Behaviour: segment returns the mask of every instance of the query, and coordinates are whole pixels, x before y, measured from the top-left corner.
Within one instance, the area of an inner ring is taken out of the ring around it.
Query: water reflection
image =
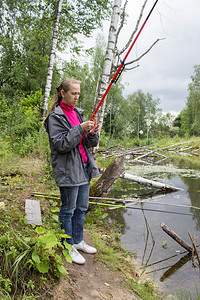
[[[200,187],[200,179],[191,178],[187,177],[181,177],[182,180],[187,187],[188,198],[190,199],[191,205],[196,207],[200,207],[200,191],[199,193]],[[196,230],[200,230],[200,211],[191,208],[190,210],[193,215],[194,215],[193,219],[195,220],[196,226]]]
[[[156,208],[156,210],[162,210],[180,212],[191,214],[191,216],[185,216],[147,211],[124,209],[116,209],[109,212],[109,217],[119,223],[122,227],[121,243],[123,247],[130,251],[137,252],[138,261],[141,267],[145,266],[146,274],[152,274],[156,281],[164,284],[164,290],[176,293],[178,296],[183,285],[186,290],[188,289],[195,300],[196,292],[196,285],[200,292],[199,275],[199,269],[191,258],[192,256],[187,252],[170,237],[164,233],[160,227],[160,222],[164,222],[188,243],[192,244],[188,234],[189,230],[193,236],[200,236],[200,211],[189,207],[190,206],[200,207],[200,175],[199,177],[200,164],[193,163],[182,158],[167,162],[167,167],[165,173],[161,165],[161,172],[157,168],[156,173],[153,166],[146,178],[159,181],[182,188],[183,190],[178,192],[163,194],[150,187],[146,187],[121,179],[110,193],[110,197],[117,198],[130,199],[136,197],[154,202],[180,204],[188,206],[187,208],[177,207],[171,207],[167,205],[163,205],[147,203],[143,204],[143,208]],[[163,242],[166,242],[167,247],[163,248]],[[196,244],[200,244],[198,239]]]
[[[192,254],[190,253],[188,253],[177,262],[171,266],[166,268],[168,268],[168,270],[160,277],[160,281],[162,282],[164,281],[173,274],[177,271],[190,260],[191,260],[192,256]]]

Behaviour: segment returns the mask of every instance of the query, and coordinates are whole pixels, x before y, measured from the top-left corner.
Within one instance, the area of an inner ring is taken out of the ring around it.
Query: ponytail
[[[62,101],[62,97],[60,91],[60,86],[56,88],[56,93],[55,93],[53,101],[50,107],[50,112],[54,110],[56,106],[60,104],[60,101]]]

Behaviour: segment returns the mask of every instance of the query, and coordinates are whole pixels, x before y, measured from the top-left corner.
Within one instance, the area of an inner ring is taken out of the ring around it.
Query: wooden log
[[[119,176],[122,178],[136,182],[140,184],[141,185],[145,185],[160,189],[164,190],[175,191],[183,190],[183,189],[169,185],[162,183],[151,180],[138,176],[136,176],[131,174],[125,173],[123,173]],[[99,171],[101,172],[106,170],[106,168],[103,168],[99,167]],[[94,194],[90,196],[96,196]]]
[[[130,174],[125,173],[120,176],[123,178],[129,180],[131,180],[138,183],[142,185],[145,185],[157,188],[164,190],[170,190],[175,191],[182,190],[182,189],[175,187],[162,183],[151,180],[149,180],[139,176],[135,176]]]
[[[193,247],[186,242],[171,229],[166,225],[162,222],[161,221],[160,226],[169,236],[170,236],[178,243],[184,248],[190,252],[194,251],[193,250]]]
[[[108,194],[108,193],[117,180],[121,175],[124,172],[125,168],[124,158],[122,156],[114,159],[111,163],[106,169],[98,180],[92,185],[91,186],[90,192],[90,196],[101,197],[102,197]]]

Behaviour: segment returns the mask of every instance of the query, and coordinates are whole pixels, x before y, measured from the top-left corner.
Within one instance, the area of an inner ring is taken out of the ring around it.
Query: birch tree
[[[117,34],[118,25],[119,21],[121,8],[121,4],[122,0],[115,0],[114,3],[111,17],[111,21],[109,31],[108,40],[105,59],[104,62],[102,73],[99,83],[98,89],[97,90],[98,92],[95,98],[95,101],[94,106],[96,107],[100,101],[107,87],[107,85],[109,81],[113,62],[116,44]],[[102,126],[103,122],[104,110],[105,112],[106,99],[105,99],[96,116],[97,120],[97,121],[100,125],[100,127],[99,131],[101,131]]]
[[[121,13],[121,1],[119,0],[115,0],[114,3],[109,32],[107,47],[105,59],[102,74],[100,79],[98,83],[97,94],[95,98],[94,105],[96,108],[100,101],[108,85],[108,81],[113,77],[116,71],[121,63],[121,56],[123,56],[125,52],[129,47],[132,42],[135,35],[138,30],[139,26],[140,25],[147,2],[147,0],[145,0],[141,9],[140,14],[136,23],[136,25],[127,42],[125,46],[120,50],[118,48],[118,41],[120,33],[124,25],[126,13],[126,8],[128,0],[125,1],[124,6]],[[157,39],[144,53],[134,60],[126,62],[126,70],[131,70],[139,65],[134,65],[151,50],[160,39]],[[106,99],[105,99],[96,116],[97,117],[97,121],[100,125],[100,132],[102,127],[106,102]],[[119,21],[120,13],[121,15],[121,21],[119,25]]]
[[[51,88],[52,79],[53,73],[53,67],[55,56],[56,48],[58,37],[59,22],[62,6],[63,0],[58,0],[56,10],[56,14],[54,23],[53,36],[52,40],[51,53],[50,55],[48,68],[46,82],[45,88],[43,101],[41,111],[41,116],[43,119],[46,115]]]

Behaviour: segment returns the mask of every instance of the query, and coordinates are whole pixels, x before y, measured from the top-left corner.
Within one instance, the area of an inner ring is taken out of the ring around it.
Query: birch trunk
[[[55,56],[56,49],[58,37],[58,33],[59,23],[62,6],[63,0],[58,0],[56,10],[56,15],[54,23],[53,37],[52,40],[51,51],[50,55],[48,68],[46,82],[45,88],[43,101],[41,111],[41,118],[44,119],[46,115],[47,111],[50,93],[51,89],[53,72],[53,68]]]
[[[183,190],[180,188],[172,186],[162,183],[147,179],[139,176],[135,176],[130,174],[125,173],[121,175],[122,178],[136,182],[140,184],[140,185],[144,185],[153,187],[164,190],[169,190],[174,191]]]
[[[102,74],[98,84],[99,84],[97,91],[97,95],[94,102],[94,107],[98,107],[97,106],[105,92],[109,81],[113,62],[115,50],[116,41],[117,29],[119,21],[121,4],[122,0],[115,0],[114,3],[111,19],[111,22],[109,32],[107,47],[106,52]],[[96,115],[97,121],[100,125],[99,132],[100,132],[102,127],[105,108],[106,102],[106,97],[105,99],[99,110]]]

